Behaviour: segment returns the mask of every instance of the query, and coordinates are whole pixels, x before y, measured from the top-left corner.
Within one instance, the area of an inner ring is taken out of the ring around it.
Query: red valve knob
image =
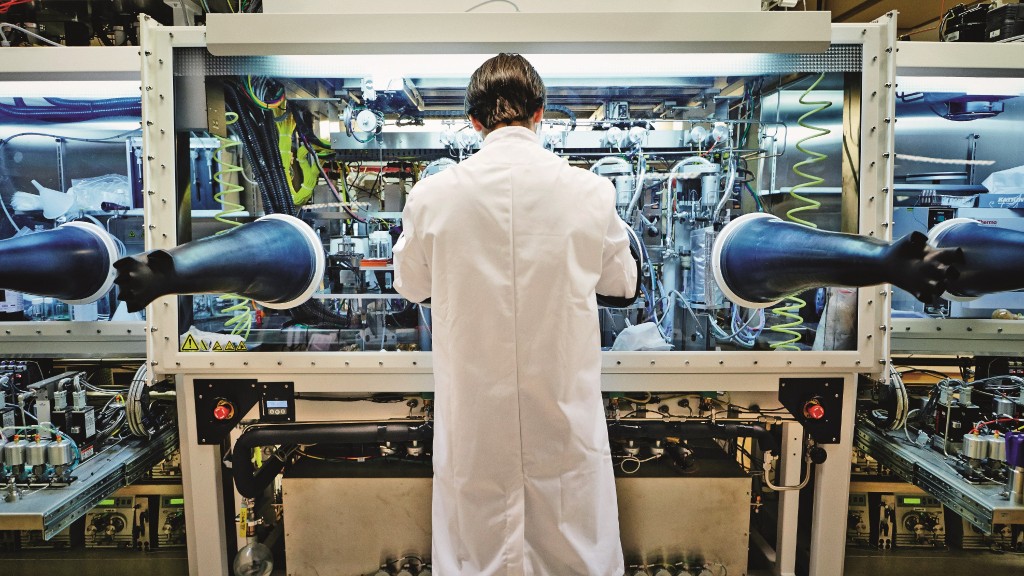
[[[825,417],[825,408],[816,400],[812,400],[805,403],[803,411],[806,418],[814,420],[819,420]]]
[[[231,403],[222,401],[214,408],[213,413],[214,419],[222,421],[231,419],[234,414],[234,408]]]

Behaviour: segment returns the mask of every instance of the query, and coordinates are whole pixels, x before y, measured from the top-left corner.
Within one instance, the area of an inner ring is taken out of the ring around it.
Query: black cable
[[[258,126],[261,130],[264,146],[269,152],[270,170],[276,184],[275,191],[278,196],[280,212],[293,216],[295,212],[291,191],[278,147],[279,137],[274,116],[270,110],[253,110],[254,113],[259,115],[259,121]]]
[[[312,128],[312,117],[308,110],[294,104],[289,106],[289,110],[295,120],[296,128],[300,135],[312,144],[328,150],[332,149],[330,143],[323,140],[316,135]]]
[[[915,373],[919,373],[938,377],[942,380],[949,379],[949,375],[938,371],[928,369],[916,368],[911,368],[905,371],[901,371],[898,373],[902,376],[906,374]],[[898,368],[904,366],[894,366]]]
[[[110,142],[115,139],[123,138],[141,131],[141,128],[139,128],[103,138],[86,138],[65,136],[47,133],[35,132],[25,132],[14,134],[6,138],[0,139],[0,150],[2,150],[10,141],[23,136],[34,136],[45,137],[69,141],[97,143],[105,143],[114,144],[123,142]]]
[[[35,120],[47,122],[80,121],[109,117],[125,116],[138,118],[141,113],[141,100],[130,103],[125,103],[105,105],[85,106],[58,105],[50,106],[28,106],[0,104],[0,116],[24,120]]]
[[[859,170],[859,166],[856,162],[851,151],[845,128],[845,118],[844,121],[844,132],[842,136],[842,143],[845,154],[849,163],[857,192],[859,193],[860,189]],[[849,135],[852,139],[852,126],[850,129]]]
[[[270,214],[274,213],[295,214],[295,208],[279,151],[276,123],[272,112],[258,108],[247,95],[242,95],[240,87],[228,82],[225,86],[225,99],[229,109],[235,112],[239,119],[234,125],[236,134],[242,143],[243,152],[253,169],[253,176],[260,188],[265,213]],[[313,326],[338,328],[348,326],[346,319],[330,311],[321,302],[310,300],[288,311],[294,322]]]
[[[338,194],[327,173],[323,166],[317,159],[316,153],[309,141],[306,139],[305,135],[299,134],[300,137],[308,153],[312,155],[314,161],[321,175],[325,180],[327,184],[336,195]],[[343,205],[342,208],[347,214],[357,221],[365,223],[365,219],[361,218],[352,212],[347,206]]]
[[[255,122],[251,115],[251,108],[244,104],[247,98],[243,99],[232,84],[225,84],[225,97],[228,107],[238,115],[238,120],[234,125],[234,132],[242,143],[242,148],[246,158],[253,169],[253,176],[259,187],[265,213],[272,214],[280,211],[274,195],[274,183],[266,160],[269,156],[263,148],[262,142],[256,135],[256,129]]]
[[[545,111],[554,111],[559,112],[567,116],[570,122],[570,131],[575,130],[577,123],[577,118],[575,113],[571,109],[566,106],[550,104],[545,107]]]
[[[258,108],[247,96],[243,96],[235,92],[236,110],[243,122],[243,127],[248,133],[248,140],[258,152],[263,173],[263,178],[270,201],[270,208],[273,213],[281,213],[293,215],[285,196],[290,200],[290,189],[284,179],[284,174],[277,146],[276,128],[272,113]],[[267,123],[276,133],[272,140],[267,138]]]
[[[737,170],[737,174],[742,174],[749,175],[749,178],[745,177],[742,180],[737,178],[736,183],[739,184],[743,184],[752,182],[756,180],[755,174],[751,171],[747,169],[739,168]]]
[[[353,444],[366,443],[420,441],[427,442],[432,440],[432,426],[428,423],[366,422],[342,424],[296,424],[252,427],[243,432],[232,449],[231,460],[231,472],[239,493],[246,497],[257,497],[272,483],[274,478],[284,469],[288,457],[281,455],[279,450],[273,457],[265,460],[261,468],[255,469],[252,460],[252,449],[261,446],[272,446],[295,447],[301,444]]]

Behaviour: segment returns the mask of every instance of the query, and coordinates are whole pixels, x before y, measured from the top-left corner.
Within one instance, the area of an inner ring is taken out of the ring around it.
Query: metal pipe
[[[423,421],[405,421],[401,422],[357,422],[255,426],[247,429],[236,441],[230,456],[232,475],[239,493],[246,498],[258,497],[283,470],[292,446],[314,444],[357,444],[419,441],[426,444],[432,441],[433,431],[431,422]],[[755,438],[764,452],[779,453],[778,446],[774,438],[762,425],[710,422],[620,420],[608,422],[609,437],[615,439],[680,437],[687,439],[712,438],[716,439]],[[262,446],[283,446],[257,470],[252,463],[252,449]]]
[[[653,421],[643,422],[634,420],[628,421],[609,422],[608,431],[610,439],[658,438],[677,437],[688,439],[712,438],[717,439],[732,439],[742,437],[751,437],[757,439],[762,450],[768,452],[778,453],[778,445],[774,438],[764,427],[750,424],[723,424],[716,422],[680,422]]]
[[[952,390],[949,390],[947,395],[946,412],[945,414],[946,418],[945,429],[943,437],[943,452],[946,457],[950,457],[948,451],[950,422],[952,418],[951,410],[953,399]]]
[[[59,188],[59,192],[67,193],[69,188],[67,180],[66,160],[65,159],[67,151],[67,140],[63,138],[56,138],[55,141],[57,149],[57,164]]]
[[[967,185],[974,185],[975,181],[975,174],[976,166],[973,160],[976,160],[977,142],[979,135],[972,133],[967,136],[968,144],[967,161],[966,165],[967,173]]]
[[[1012,483],[1009,495],[1010,502],[1016,504],[1024,504],[1024,466],[1017,466],[1012,472]]]
[[[733,189],[736,179],[737,169],[734,162],[730,161],[728,164],[729,174],[726,186],[722,193],[721,198],[712,216],[712,221],[717,221],[720,215],[723,211],[726,205],[733,195]]]
[[[411,423],[361,422],[349,424],[306,424],[256,427],[247,429],[235,443],[231,456],[231,471],[238,491],[243,497],[254,498],[260,495],[284,468],[287,458],[279,451],[257,470],[253,467],[251,449],[262,446],[294,446],[302,444],[355,444],[388,442],[423,441],[432,438],[432,426],[425,422]]]

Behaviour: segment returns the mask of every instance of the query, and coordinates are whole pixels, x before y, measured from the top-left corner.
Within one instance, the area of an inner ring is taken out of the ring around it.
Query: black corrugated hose
[[[284,468],[286,457],[282,456],[298,445],[325,444],[356,444],[417,441],[428,442],[432,439],[432,426],[429,422],[403,423],[371,423],[279,425],[249,428],[236,441],[231,453],[231,472],[239,493],[246,498],[254,498],[262,494]],[[266,460],[257,471],[252,463],[252,449],[263,446],[282,446],[271,459]]]

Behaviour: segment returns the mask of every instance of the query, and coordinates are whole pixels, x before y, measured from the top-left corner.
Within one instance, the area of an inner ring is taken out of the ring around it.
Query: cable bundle
[[[260,190],[264,210],[267,214],[278,213],[293,215],[295,211],[277,145],[278,137],[273,113],[264,108],[258,108],[248,97],[239,93],[239,89],[231,84],[226,84],[225,89],[226,104],[238,115],[238,120],[234,125],[234,133],[242,143],[242,148],[246,158],[252,167],[254,179]]]
[[[14,104],[0,103],[0,115],[25,120],[34,120],[48,122],[64,122],[81,121],[112,117],[141,117],[141,98],[117,98],[97,100],[78,100],[58,98],[44,98],[51,105],[45,106],[26,105],[23,98],[14,98]]]
[[[242,144],[242,149],[247,160],[253,169],[253,177],[260,190],[265,214],[281,213],[294,216],[296,211],[279,148],[279,135],[274,114],[271,109],[261,107],[235,85],[228,82],[225,86],[225,97],[228,108],[238,115],[238,120],[231,125],[233,132]],[[310,300],[290,311],[294,321],[308,325],[338,327],[347,326],[345,319],[331,312],[318,301]],[[305,122],[296,122],[297,126],[303,126]]]

